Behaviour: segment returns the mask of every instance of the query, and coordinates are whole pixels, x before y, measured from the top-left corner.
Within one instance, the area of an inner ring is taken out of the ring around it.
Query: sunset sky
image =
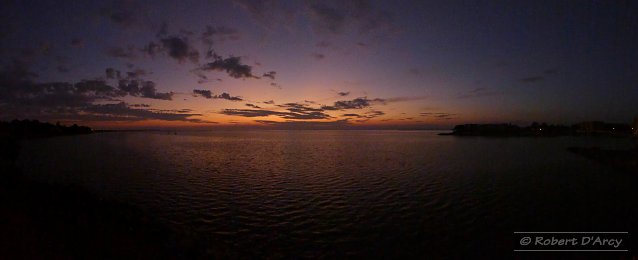
[[[24,119],[81,124],[100,129],[171,127],[208,127],[257,126],[279,128],[446,128],[463,123],[504,123],[527,124],[533,121],[568,124],[589,120],[628,123],[638,114],[638,10],[636,1],[278,1],[271,0],[201,1],[10,1],[1,2],[0,15],[0,115],[1,120]]]

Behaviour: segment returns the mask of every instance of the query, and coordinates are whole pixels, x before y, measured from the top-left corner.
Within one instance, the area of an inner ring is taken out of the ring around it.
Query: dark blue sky
[[[638,115],[638,10],[636,2],[626,1],[365,1],[131,1],[6,1],[2,2],[0,101],[2,119],[25,118],[79,122],[99,127],[263,125],[317,126],[416,127],[447,127],[461,123],[509,122],[523,124],[535,121],[570,124],[586,120],[628,122]]]

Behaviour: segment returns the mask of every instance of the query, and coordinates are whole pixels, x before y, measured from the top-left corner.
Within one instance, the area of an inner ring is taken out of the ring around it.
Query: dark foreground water
[[[176,231],[189,232],[203,246],[243,256],[292,257],[375,256],[447,256],[493,254],[516,257],[514,231],[628,231],[638,231],[638,173],[620,172],[568,152],[568,146],[597,146],[613,148],[629,148],[637,143],[632,139],[576,137],[538,138],[494,138],[438,136],[433,131],[236,131],[232,132],[155,133],[107,133],[24,141],[19,164],[30,177],[51,182],[80,185],[104,197],[127,202],[151,212]]]

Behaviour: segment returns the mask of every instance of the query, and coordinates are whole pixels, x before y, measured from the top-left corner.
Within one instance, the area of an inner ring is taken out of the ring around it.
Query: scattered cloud
[[[241,58],[232,56],[228,58],[223,58],[217,55],[213,55],[214,61],[204,65],[199,69],[206,71],[218,71],[225,72],[231,77],[239,79],[240,78],[256,78],[252,73],[252,67],[241,63]]]
[[[147,70],[139,69],[134,69],[134,70],[122,73],[120,70],[117,70],[113,68],[109,68],[105,69],[105,74],[107,79],[128,80],[140,80],[145,76],[149,75],[152,73],[145,71]]]
[[[314,59],[319,60],[321,60],[325,58],[325,55],[320,53],[313,52],[311,55]]]
[[[190,45],[187,37],[169,36],[171,37],[162,38],[160,41],[162,44],[163,49],[167,50],[169,56],[175,59],[180,63],[188,59],[189,60],[194,63],[199,63],[199,52]]]
[[[352,100],[348,100],[338,101],[334,102],[334,104],[330,106],[322,106],[322,109],[327,110],[335,110],[356,109],[360,109],[368,107],[374,102],[383,102],[383,99],[377,99],[371,100],[366,97],[360,97]]]
[[[266,73],[265,73],[261,76],[264,77],[269,78],[273,80],[275,80],[276,72],[277,71],[271,71]]]
[[[125,102],[119,102],[121,103],[107,104],[97,104],[84,107],[81,111],[90,115],[84,118],[103,121],[136,121],[152,119],[170,121],[182,121],[198,123],[214,123],[198,119],[190,118],[193,116],[201,116],[201,114],[188,113],[191,111],[189,110],[162,110],[156,111],[149,109],[145,109],[133,108]]]
[[[425,96],[412,96],[408,97],[396,97],[381,99],[378,98],[374,100],[380,102],[384,104],[398,102],[414,101],[427,99],[429,97]]]
[[[363,122],[373,118],[385,115],[385,112],[376,110],[372,110],[363,114],[351,113],[343,114],[342,117],[352,117],[360,119],[355,121],[357,122]]]
[[[282,88],[281,85],[277,84],[279,83],[271,82],[269,85],[276,88],[280,89]]]
[[[153,119],[174,121],[205,122],[200,120],[189,118],[200,114],[183,113],[187,110],[163,111],[154,111],[144,104],[130,105],[119,100],[119,99],[128,95],[136,97],[166,100],[170,100],[173,94],[157,92],[155,84],[151,81],[133,80],[120,80],[117,88],[111,86],[105,81],[100,79],[92,80],[83,80],[76,83],[64,82],[50,82],[38,83],[34,81],[35,75],[18,63],[5,68],[0,73],[0,101],[3,111],[2,119],[20,117],[37,118],[41,120],[51,119],[130,121]]]
[[[246,104],[245,105],[245,106],[254,108],[259,109],[262,107],[252,104],[248,103]]]
[[[231,96],[230,94],[223,92],[225,93],[221,93],[223,94],[213,96],[213,98],[220,99],[224,99],[232,101],[243,101],[243,99],[237,96]]]
[[[343,129],[350,128],[350,125],[347,119],[341,119],[343,120],[327,121],[291,121],[293,120],[285,121],[259,120],[254,120],[255,122],[263,124],[273,128],[282,129]]]
[[[282,119],[299,120],[328,119],[333,117],[323,112],[323,109],[317,108],[313,108],[303,104],[295,103],[285,103],[287,104],[277,105],[279,107],[284,108],[285,111],[266,110],[260,109],[226,109],[222,110],[221,114],[238,116],[247,117],[257,117],[276,116],[282,118]]]
[[[338,92],[336,93],[340,96],[347,96],[351,93],[349,92]]]
[[[151,81],[143,81],[140,90],[140,97],[165,100],[172,100],[173,92],[165,93],[161,93],[156,91],[155,83]]]
[[[213,98],[212,93],[210,90],[202,90],[194,89],[193,92],[194,94],[202,96],[208,99],[212,99]]]
[[[423,112],[419,115],[423,117],[428,117],[433,118],[439,120],[448,120],[453,118],[456,114],[440,112]]]

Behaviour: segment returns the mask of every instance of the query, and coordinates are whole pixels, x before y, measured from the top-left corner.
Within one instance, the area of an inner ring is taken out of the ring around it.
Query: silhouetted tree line
[[[74,125],[70,126],[66,126],[59,123],[53,124],[36,120],[14,120],[9,122],[0,121],[0,132],[4,137],[22,138],[45,137],[65,135],[69,135],[88,134],[93,132],[90,127]]]

